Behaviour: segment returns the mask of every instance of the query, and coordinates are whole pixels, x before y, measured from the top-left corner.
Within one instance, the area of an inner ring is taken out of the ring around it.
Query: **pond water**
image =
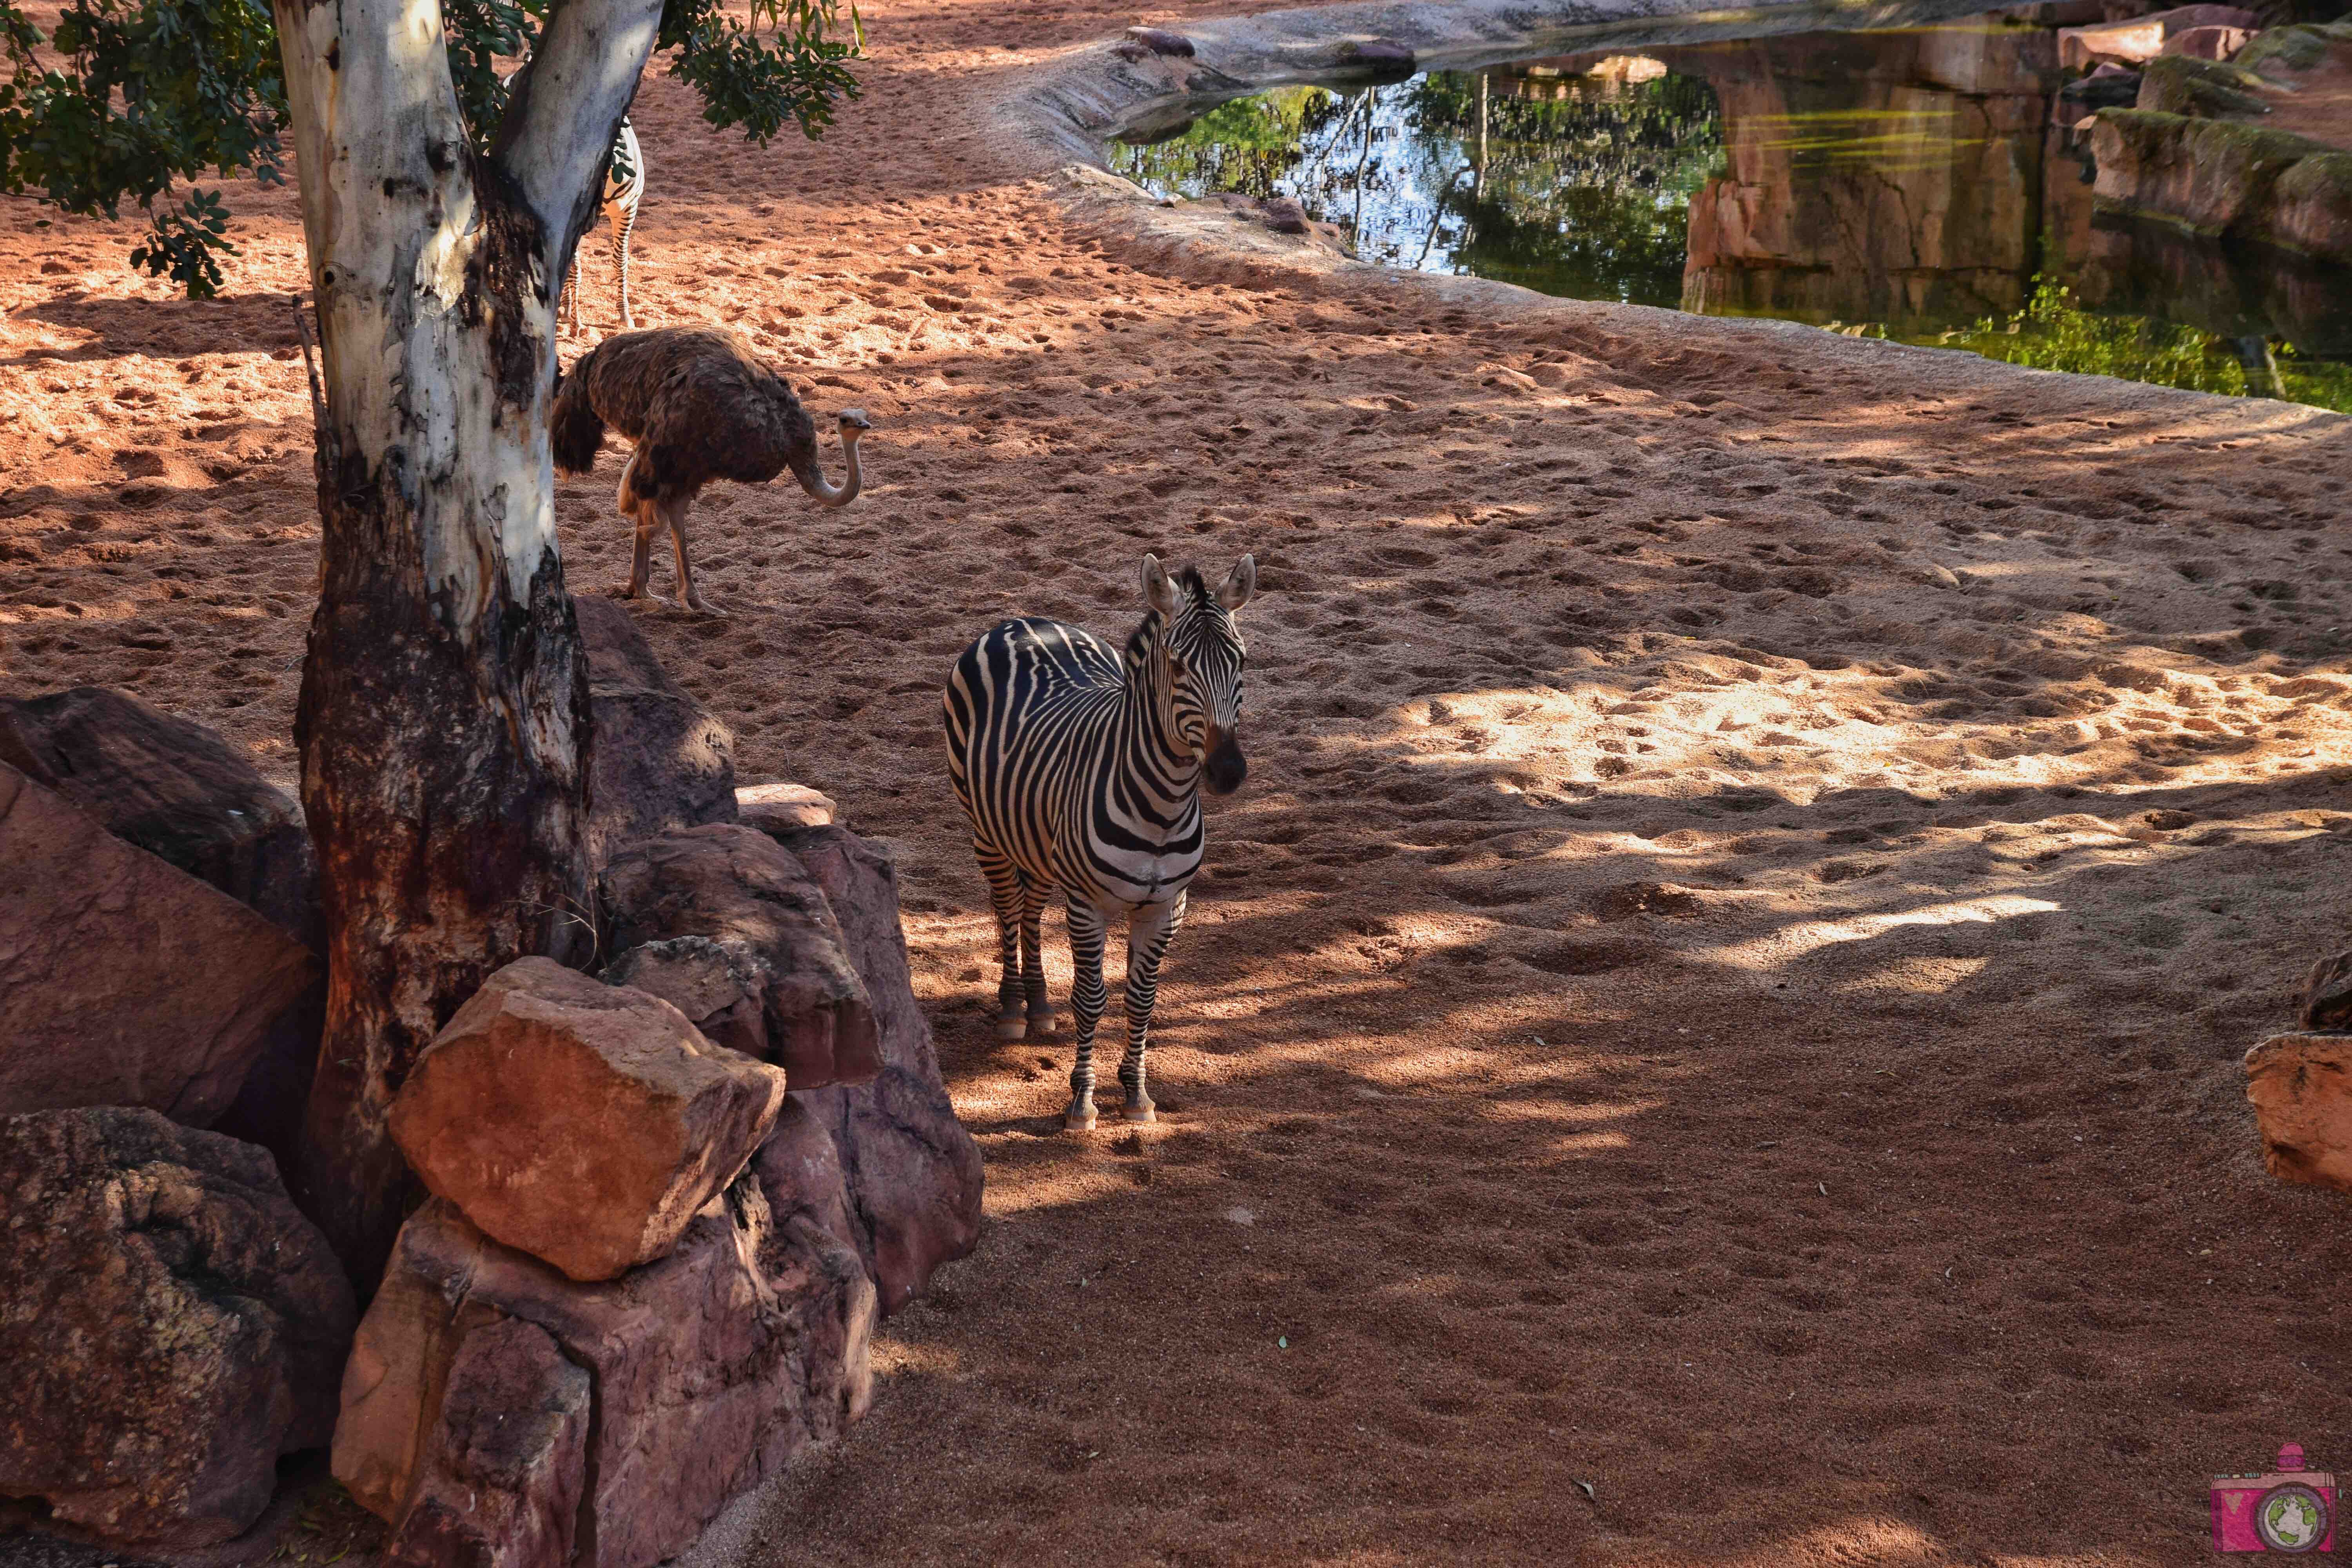
[[[1980,16],[1883,31],[1800,34],[1606,56],[1560,57],[1355,89],[1300,86],[1223,104],[1157,139],[1116,146],[1113,167],[1159,195],[1294,195],[1315,218],[1341,226],[1365,260],[1501,279],[1559,296],[1806,321],[1850,333],[1973,350],[2002,360],[2220,393],[2276,396],[2352,412],[2352,273],[2251,247],[2224,247],[2096,213],[2052,29]]]

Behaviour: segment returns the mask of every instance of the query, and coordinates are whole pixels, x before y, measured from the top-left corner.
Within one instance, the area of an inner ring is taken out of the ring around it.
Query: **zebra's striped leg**
[[[623,328],[627,331],[635,331],[630,300],[629,240],[636,215],[633,205],[617,209],[614,223],[614,252]]]
[[[1019,936],[1023,990],[1025,997],[1026,1028],[1029,1037],[1049,1037],[1055,1030],[1055,1014],[1047,991],[1042,959],[1042,919],[1048,889],[1024,879]]]
[[[1021,876],[1011,861],[992,847],[975,839],[975,854],[989,886],[992,910],[999,927],[1001,972],[994,1034],[1000,1041],[1017,1041],[1026,1037],[1026,1026],[1023,1018],[1023,965],[1022,937],[1029,896]]]
[[[1096,1026],[1108,1003],[1101,968],[1107,925],[1101,913],[1074,899],[1067,903],[1067,921],[1075,971],[1071,999],[1076,1034],[1076,1064],[1071,1075],[1072,1100],[1066,1112],[1066,1128],[1074,1131],[1091,1130],[1096,1124],[1093,1055]]]
[[[1182,921],[1186,900],[1181,894],[1171,903],[1140,907],[1129,918],[1126,998],[1129,1041],[1118,1075],[1125,1092],[1124,1119],[1131,1123],[1155,1121],[1157,1110],[1148,1092],[1145,1064],[1148,1031],[1156,998],[1158,969]]]
[[[576,252],[567,276],[564,289],[569,313],[569,330],[572,336],[579,336],[581,330],[579,283],[579,261]]]

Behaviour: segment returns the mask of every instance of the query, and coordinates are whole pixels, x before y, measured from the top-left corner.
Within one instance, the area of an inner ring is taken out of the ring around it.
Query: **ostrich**
[[[845,507],[859,493],[862,479],[858,442],[872,426],[864,411],[852,407],[836,416],[846,464],[846,481],[838,488],[826,481],[817,459],[814,426],[782,377],[758,361],[740,337],[706,328],[666,328],[614,335],[582,357],[559,382],[551,422],[554,462],[567,473],[589,471],[607,425],[635,445],[617,487],[617,509],[635,524],[634,558],[625,597],[655,597],[646,592],[651,543],[665,523],[673,540],[680,591],[688,606],[707,616],[724,616],[702,600],[692,581],[682,522],[699,489],[715,479],[764,484],[788,467],[805,491],[823,507]]]

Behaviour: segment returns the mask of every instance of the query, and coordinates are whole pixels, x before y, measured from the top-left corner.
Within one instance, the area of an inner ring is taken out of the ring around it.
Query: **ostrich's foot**
[[[624,585],[612,591],[614,596],[625,601],[645,602],[667,607],[676,607],[674,601],[669,598],[652,592],[648,589],[631,585]]]
[[[1098,1114],[1090,1096],[1084,1099],[1074,1099],[1066,1110],[1065,1116],[1066,1131],[1085,1131],[1095,1130]]]
[[[686,600],[687,605],[694,611],[709,618],[719,619],[728,618],[728,613],[710,605],[698,594],[689,592]]]
[[[1003,1042],[1018,1042],[1027,1037],[1028,1028],[1022,1013],[1016,1008],[1000,1012],[994,1021],[994,1033],[997,1039]]]

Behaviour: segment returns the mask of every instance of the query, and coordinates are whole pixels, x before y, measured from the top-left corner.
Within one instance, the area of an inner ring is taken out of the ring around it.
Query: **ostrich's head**
[[[1176,739],[1202,761],[1204,784],[1214,795],[1231,794],[1244,783],[1247,766],[1237,738],[1246,648],[1233,617],[1255,593],[1255,557],[1244,555],[1218,587],[1210,588],[1197,569],[1187,566],[1171,578],[1154,555],[1145,555],[1140,576],[1146,597],[1156,616],[1139,635],[1155,635],[1168,657]]]
[[[845,409],[836,416],[836,430],[844,448],[847,472],[845,483],[837,488],[826,480],[815,456],[813,424],[795,405],[792,413],[797,416],[788,461],[797,480],[807,493],[820,504],[828,507],[845,506],[856,496],[862,486],[862,470],[858,448],[859,439],[874,426],[863,409]]]

